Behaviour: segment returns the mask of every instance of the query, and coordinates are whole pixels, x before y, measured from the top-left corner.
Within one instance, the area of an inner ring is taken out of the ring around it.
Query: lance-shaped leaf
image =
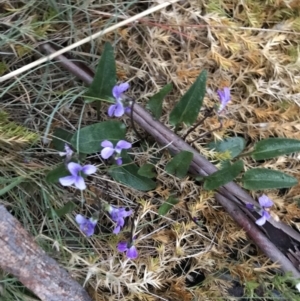
[[[172,125],[176,126],[183,122],[187,125],[192,125],[196,120],[198,116],[200,109],[202,105],[206,89],[206,83],[207,73],[204,69],[193,84],[176,105],[172,112],[171,112],[169,120]]]
[[[231,165],[226,163],[226,167],[204,178],[204,189],[209,190],[213,190],[218,188],[235,179],[240,173],[243,169],[243,161],[240,160]]]
[[[65,151],[65,144],[69,142],[73,135],[74,134],[62,128],[55,128],[53,134],[53,138],[52,143],[54,148],[59,151]]]
[[[159,215],[163,216],[167,214],[172,207],[178,203],[179,203],[179,200],[173,196],[171,196],[160,206],[158,211]]]
[[[191,162],[193,158],[193,154],[191,152],[185,151],[183,151],[179,153],[169,162],[168,162],[165,169],[169,174],[172,174],[180,178],[183,178],[187,173],[190,166]]]
[[[145,164],[139,168],[138,173],[140,175],[147,178],[154,178],[156,176],[155,167],[153,164],[147,163]]]
[[[106,42],[104,46],[104,49],[97,67],[95,76],[92,83],[89,87],[86,93],[86,98],[87,96],[86,102],[91,102],[97,100],[105,99],[107,100],[112,99],[112,89],[116,83],[116,67],[113,48],[110,43]]]
[[[155,189],[156,185],[156,183],[152,180],[148,178],[142,176],[138,174],[139,167],[135,164],[133,162],[128,155],[123,155],[123,151],[122,154],[122,159],[123,163],[121,166],[115,165],[111,167],[110,166],[109,173],[113,179],[125,185],[141,191],[146,191]]]
[[[253,152],[251,152],[251,157],[256,160],[260,160],[273,158],[282,155],[300,151],[300,140],[285,138],[270,138],[258,142],[255,144]]]
[[[163,87],[160,91],[151,97],[146,107],[152,112],[156,119],[159,119],[162,113],[162,107],[163,101],[165,97],[172,89],[172,84],[167,84],[167,85]]]
[[[229,151],[232,159],[239,155],[244,149],[245,147],[245,141],[243,138],[239,137],[229,137],[231,138],[227,138],[221,141],[213,142],[209,143],[208,146],[209,149],[215,149],[217,152],[222,153],[228,151]]]
[[[70,175],[70,173],[67,169],[65,165],[66,164],[60,164],[52,170],[46,175],[46,181],[49,183],[57,183],[59,179],[59,178],[64,177]]]
[[[121,122],[113,120],[103,122],[94,124],[82,128],[73,135],[70,142],[73,147],[80,153],[89,154],[99,152],[101,148],[100,143],[105,140],[109,140],[115,145],[119,140],[124,139],[126,131],[126,126]]]
[[[49,218],[53,218],[55,215],[60,218],[66,215],[67,214],[72,212],[76,207],[76,206],[72,201],[68,201],[64,206],[58,209],[55,209],[51,208],[47,211],[47,215]]]
[[[296,178],[279,171],[261,168],[252,169],[247,171],[244,175],[242,179],[243,184],[244,188],[251,190],[276,189],[274,188],[288,188],[293,186],[297,184],[298,182]]]

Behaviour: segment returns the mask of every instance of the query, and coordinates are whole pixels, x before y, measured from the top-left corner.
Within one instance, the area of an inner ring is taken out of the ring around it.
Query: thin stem
[[[100,101],[96,101],[96,105],[97,115],[97,119],[99,122],[100,118],[100,103],[101,105]]]
[[[182,137],[182,138],[184,141],[191,132],[192,132],[199,126],[209,117],[210,117],[212,112],[213,112],[213,109],[209,109],[206,113],[204,117],[195,125],[188,130],[186,134]]]
[[[222,128],[223,126],[222,121],[223,120],[219,119],[220,124],[219,127],[210,131],[206,132],[190,142],[191,144],[204,137],[214,132],[215,131],[216,131]]]
[[[140,205],[141,204],[138,204],[135,210],[134,215],[131,220],[132,224],[131,225],[130,238],[129,242],[130,246],[132,244],[134,239],[133,240],[133,235],[135,227],[135,221],[137,217],[138,212]]]

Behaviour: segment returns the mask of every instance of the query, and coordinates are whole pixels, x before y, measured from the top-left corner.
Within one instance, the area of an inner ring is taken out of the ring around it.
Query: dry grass
[[[47,252],[59,261],[79,282],[84,283],[93,300],[234,300],[227,291],[234,279],[241,283],[272,283],[276,265],[269,261],[250,243],[245,235],[214,200],[213,194],[205,192],[189,178],[179,180],[165,173],[164,166],[170,156],[164,151],[160,157],[158,146],[149,144],[148,150],[135,149],[136,161],[143,163],[157,156],[158,188],[150,193],[137,192],[112,181],[106,173],[106,167],[94,157],[88,159],[97,162],[100,171],[84,197],[87,203],[77,209],[82,213],[91,212],[95,202],[95,195],[112,203],[135,208],[137,203],[141,204],[137,225],[139,258],[132,262],[116,251],[116,243],[126,236],[126,231],[117,237],[106,229],[112,225],[107,217],[103,217],[98,234],[89,240],[81,236],[71,214],[61,219],[50,220],[46,214],[48,208],[60,208],[70,199],[79,204],[82,196],[76,192],[45,183],[44,173],[60,162],[47,140],[56,126],[73,131],[77,128],[96,121],[96,110],[90,105],[84,105],[81,96],[84,91],[83,85],[52,61],[2,84],[0,109],[8,113],[11,119],[43,137],[40,143],[21,149],[13,143],[1,148],[1,177],[29,175],[30,185],[25,183],[7,193],[3,202],[13,208],[16,215]],[[222,86],[231,86],[232,97],[222,131],[214,132],[214,139],[238,135],[247,139],[250,148],[255,141],[268,137],[276,136],[300,139],[300,77],[299,73],[300,13],[298,1],[268,0],[235,1],[231,0],[190,0],[180,2],[74,50],[72,55],[95,69],[105,41],[114,43],[119,81],[130,81],[130,94],[143,104],[166,83],[172,82],[175,88],[165,100],[163,122],[168,123],[168,113],[204,68],[208,71],[207,92],[204,105],[211,108],[218,100],[215,91]],[[40,57],[37,46],[46,39],[60,46],[66,46],[127,17],[134,15],[161,1],[62,1],[32,1],[0,1],[1,24],[1,50],[0,73],[6,73],[27,64]],[[299,195],[299,185],[286,192],[273,190],[267,192],[276,204],[276,212],[282,220],[299,228],[299,209],[296,203]],[[285,171],[299,177],[299,157],[285,156],[258,165]],[[181,201],[166,217],[158,216],[158,207],[175,191]],[[2,278],[7,300],[24,300],[26,293],[17,297],[13,284],[5,283],[8,276],[4,274]],[[218,126],[218,118],[209,118],[189,139]],[[189,220],[183,201],[188,201],[192,216],[196,216],[203,226],[199,227]],[[199,274],[206,278],[196,286],[187,285]],[[203,149],[209,139],[204,139],[195,146],[206,155],[210,154]],[[138,139],[129,128],[128,139],[133,142]],[[245,162],[247,168],[255,167],[256,163],[250,160]],[[100,118],[107,119],[106,106]],[[46,140],[45,133],[50,133]]]

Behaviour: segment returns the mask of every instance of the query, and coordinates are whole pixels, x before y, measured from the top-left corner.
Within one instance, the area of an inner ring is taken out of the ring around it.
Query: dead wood
[[[58,263],[47,255],[35,242],[33,238],[11,214],[6,209],[3,205],[0,205],[0,267],[5,271],[13,275],[37,296],[44,301],[91,301],[91,299],[83,288],[74,280],[70,276],[67,271],[60,267]]]

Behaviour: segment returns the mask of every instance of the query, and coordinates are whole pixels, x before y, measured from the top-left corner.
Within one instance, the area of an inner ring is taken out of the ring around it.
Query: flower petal
[[[122,117],[120,116],[124,115],[125,111],[124,107],[122,103],[118,103],[117,105],[116,103],[116,106],[114,114],[115,117]]]
[[[118,153],[120,153],[122,149],[128,149],[132,147],[132,144],[124,140],[120,140],[116,145],[115,150]]]
[[[113,147],[113,143],[112,142],[108,140],[105,140],[101,142],[101,146],[104,147],[114,148]]]
[[[101,153],[101,157],[104,159],[107,159],[112,156],[115,150],[113,149],[115,148],[105,147],[106,148],[102,149]]]
[[[69,164],[68,162],[68,166],[67,164],[68,169],[73,176],[77,176],[78,174],[82,169],[81,165],[77,163],[71,162]]]
[[[270,219],[271,215],[269,214],[270,213],[264,210],[263,212],[263,216],[267,219],[266,220]]]
[[[128,250],[128,245],[127,247],[128,243],[125,241],[121,242],[119,242],[117,246],[117,250],[120,252],[123,252]]]
[[[120,232],[121,228],[120,226],[116,226],[114,230],[113,231],[114,234],[118,234]]]
[[[223,94],[226,102],[227,104],[230,100],[230,91],[229,87],[224,87],[224,94]]]
[[[260,207],[264,207],[268,208],[274,205],[274,204],[271,199],[269,199],[264,193],[262,196],[258,198],[259,204],[262,206]]]
[[[93,235],[95,230],[95,225],[91,223],[87,222],[84,227],[81,228],[80,226],[82,232],[85,233],[86,236],[89,237]]]
[[[115,99],[119,100],[121,97],[123,92],[124,92],[129,88],[129,84],[126,82],[127,83],[122,83],[119,85],[114,86],[112,90],[112,93]]]
[[[138,252],[135,246],[134,245],[132,246],[128,249],[126,254],[129,259],[136,259],[138,256]]]
[[[80,225],[80,230],[88,237],[93,235],[95,230],[95,227],[97,223],[97,220],[95,220],[91,217],[92,218],[87,219],[83,216],[79,214],[75,217],[77,223]]]
[[[123,158],[119,157],[115,159],[116,165],[120,166],[121,164],[122,166],[122,159]]]
[[[82,171],[84,174],[88,175],[92,174],[96,172],[97,168],[93,165],[88,164],[88,165],[83,166]]]
[[[250,203],[246,203],[246,208],[250,210],[254,210],[254,205]]]
[[[108,116],[111,117],[113,116],[116,109],[116,105],[114,104],[110,106],[109,105],[108,112]]]
[[[123,227],[125,223],[124,218],[122,218],[120,217],[117,221],[117,226],[121,228],[122,227]]]
[[[74,184],[75,182],[76,177],[72,176],[67,176],[65,177],[59,178],[59,181],[62,186],[70,186]]]
[[[110,210],[109,212],[113,221],[117,221],[119,219],[120,213],[121,212],[123,208],[117,208],[113,206],[110,206]]]
[[[75,185],[75,187],[81,190],[84,190],[86,187],[85,181],[84,181],[83,177],[79,176],[77,177],[76,178],[74,183]]]
[[[224,98],[225,98],[225,95],[223,91],[221,90],[217,90],[217,93],[219,97],[221,103],[222,103]]]
[[[260,226],[264,225],[266,221],[266,219],[264,215],[262,217],[257,220],[256,219],[256,224]]]
[[[76,222],[80,225],[88,221],[87,220],[84,216],[83,216],[79,214],[77,214],[75,218]]]

